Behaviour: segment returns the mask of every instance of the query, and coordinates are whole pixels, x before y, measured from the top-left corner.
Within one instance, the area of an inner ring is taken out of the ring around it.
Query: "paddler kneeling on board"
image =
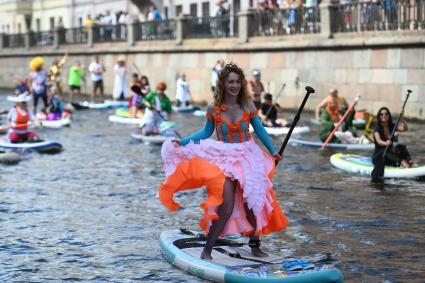
[[[273,99],[272,95],[268,93],[266,93],[263,97],[263,102],[261,105],[260,109],[258,111],[258,115],[261,119],[263,123],[264,126],[269,127],[288,127],[291,125],[284,119],[279,119],[278,117],[278,113],[282,113],[283,112],[283,108],[277,103],[273,103],[272,99]]]
[[[202,259],[211,260],[213,247],[218,237],[230,234],[242,234],[250,238],[249,243],[252,253],[255,257],[265,257],[269,255],[260,249],[260,236],[269,234],[272,232],[285,230],[288,220],[280,208],[273,191],[272,177],[274,173],[275,161],[281,161],[281,156],[273,145],[258,115],[257,110],[247,91],[247,83],[243,71],[233,63],[228,63],[219,74],[214,96],[214,102],[209,104],[207,110],[205,127],[197,132],[180,140],[169,139],[164,142],[161,153],[167,178],[165,182],[160,185],[159,200],[168,208],[173,211],[178,210],[180,206],[173,199],[173,195],[179,191],[198,188],[205,186],[208,197],[200,206],[204,211],[204,215],[200,222],[200,226],[207,235],[207,241],[201,255]],[[249,133],[249,124],[270,153],[267,153],[259,147]],[[209,139],[215,129],[217,136],[217,140]]]
[[[339,96],[336,88],[332,88],[329,95],[317,106],[315,111],[316,117],[320,122],[320,127],[321,127],[319,135],[322,142],[326,140],[340,120],[342,116],[347,110],[349,106],[345,98]],[[329,142],[332,143],[351,143],[349,144],[359,143],[359,138],[353,136],[352,132],[348,131],[352,128],[352,123],[355,113],[354,107],[353,109],[347,116],[343,123],[340,131],[335,132],[335,134]]]
[[[23,93],[18,96],[18,102],[16,107],[11,108],[7,116],[7,125],[9,129],[9,139],[11,143],[32,142],[37,142],[41,141],[39,137],[34,133],[28,130],[28,126],[35,123],[34,115],[32,111],[28,108],[27,103],[31,98],[27,93]]]
[[[157,135],[161,133],[159,131],[161,123],[168,120],[168,116],[172,111],[172,106],[171,102],[164,92],[167,86],[164,82],[159,82],[157,85],[156,90],[152,91],[143,98],[142,102],[146,107],[144,116],[143,116],[141,125],[140,126],[143,135]]]
[[[377,160],[381,158],[385,150],[386,146],[389,146],[385,156],[385,165],[408,168],[414,167],[415,165],[411,158],[410,154],[407,149],[406,145],[400,144],[394,145],[393,143],[397,141],[397,137],[394,136],[393,140],[389,140],[392,132],[395,126],[395,123],[393,123],[391,113],[387,107],[383,107],[379,109],[377,116],[377,122],[374,128],[374,132],[375,150],[372,159],[373,163],[376,164]],[[404,118],[404,114],[402,111],[400,121],[397,128],[397,132],[406,132],[408,128],[407,124]]]

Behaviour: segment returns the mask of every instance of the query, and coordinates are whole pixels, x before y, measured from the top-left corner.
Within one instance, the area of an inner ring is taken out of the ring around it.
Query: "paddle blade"
[[[383,157],[382,157],[377,160],[373,170],[371,174],[372,180],[372,182],[377,182],[382,183],[384,179],[385,163],[385,161]]]

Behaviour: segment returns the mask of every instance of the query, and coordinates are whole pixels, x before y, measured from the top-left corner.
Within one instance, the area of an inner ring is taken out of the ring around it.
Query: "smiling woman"
[[[261,257],[269,256],[261,250],[259,236],[276,231],[285,230],[288,221],[277,203],[272,187],[271,179],[274,173],[274,160],[257,145],[249,134],[249,125],[252,124],[254,130],[276,161],[282,159],[273,146],[270,138],[262,125],[253,102],[249,97],[246,88],[246,81],[243,71],[236,65],[231,63],[226,65],[218,77],[218,82],[214,97],[214,102],[209,104],[207,111],[205,128],[179,141],[168,140],[164,143],[161,154],[165,165],[167,179],[160,187],[160,201],[171,210],[177,210],[180,206],[173,201],[173,194],[179,191],[207,186],[208,199],[200,205],[204,210],[204,216],[200,222],[200,226],[208,236],[201,258],[210,260],[213,246],[220,235],[231,234],[243,234],[250,237],[249,245],[254,256]],[[215,128],[217,135],[217,141],[209,139]]]

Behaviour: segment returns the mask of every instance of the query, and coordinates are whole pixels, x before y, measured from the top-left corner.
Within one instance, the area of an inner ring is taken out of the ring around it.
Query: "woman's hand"
[[[177,147],[181,146],[181,142],[180,139],[173,139],[172,142],[173,143],[175,147]]]
[[[392,141],[390,140],[388,140],[385,142],[387,146],[391,146],[392,145]]]
[[[273,158],[275,159],[276,163],[280,162],[282,160],[282,156],[277,152],[273,154]]]

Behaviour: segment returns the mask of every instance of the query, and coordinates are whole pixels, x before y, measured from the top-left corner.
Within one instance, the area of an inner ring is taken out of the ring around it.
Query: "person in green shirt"
[[[160,134],[159,129],[162,122],[168,120],[168,114],[170,114],[172,110],[172,106],[171,102],[164,92],[167,86],[164,82],[159,82],[157,86],[155,91],[150,91],[142,101],[142,102],[146,107],[142,122],[140,126],[142,129],[142,135],[156,135]]]
[[[69,78],[68,83],[70,91],[69,94],[69,103],[72,103],[73,97],[75,94],[80,95],[81,93],[81,81],[84,80],[84,66],[82,66],[80,61],[77,60],[73,66],[71,68],[69,74]]]

